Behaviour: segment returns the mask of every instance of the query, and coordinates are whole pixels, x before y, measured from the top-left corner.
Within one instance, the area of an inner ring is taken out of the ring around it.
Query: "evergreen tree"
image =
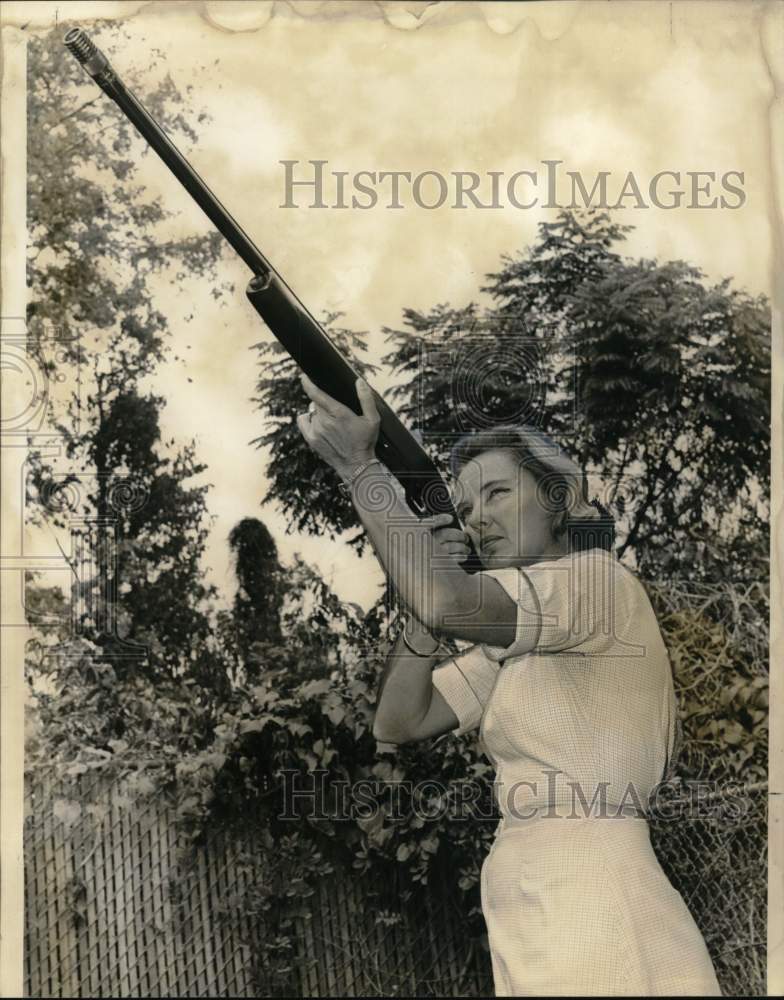
[[[229,546],[233,555],[238,587],[232,607],[232,618],[235,642],[240,661],[248,667],[252,662],[252,657],[264,643],[280,644],[281,640],[281,612],[286,584],[286,576],[278,561],[277,547],[273,538],[263,523],[256,518],[243,518],[232,530],[229,536]]]

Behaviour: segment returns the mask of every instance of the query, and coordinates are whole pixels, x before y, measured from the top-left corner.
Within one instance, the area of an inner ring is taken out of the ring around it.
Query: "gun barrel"
[[[272,332],[316,384],[359,413],[360,408],[354,385],[357,375],[321,326],[192,167],[148,111],[124,84],[103,54],[81,28],[73,28],[64,36],[64,44],[105,93],[110,97],[180,182],[253,273],[247,295]],[[444,482],[426,451],[406,428],[380,396],[375,394],[382,420],[377,454],[403,485],[410,507],[420,513],[450,512],[459,525]]]
[[[81,28],[75,28],[68,31],[64,38],[64,43],[83,66],[93,55],[99,51],[95,45]]]
[[[105,93],[113,100],[140,134],[154,150],[194,199],[215,226],[255,275],[264,275],[274,270],[272,266],[245,232],[176,147],[158,123],[131,91],[126,87],[103,54],[81,28],[74,28],[65,35],[64,44]]]

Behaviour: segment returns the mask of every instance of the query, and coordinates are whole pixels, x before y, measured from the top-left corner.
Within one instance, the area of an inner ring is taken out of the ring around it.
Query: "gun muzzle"
[[[111,69],[109,61],[91,40],[85,31],[79,28],[75,28],[68,31],[64,38],[64,44],[88,73],[95,78]]]

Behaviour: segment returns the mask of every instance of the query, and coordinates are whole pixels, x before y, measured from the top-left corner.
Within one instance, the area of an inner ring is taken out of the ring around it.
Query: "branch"
[[[71,152],[80,148],[89,139],[93,141],[106,132],[113,128],[118,129],[123,122],[113,122],[100,129],[95,133],[89,136],[85,136],[78,142],[73,144],[65,149],[60,155],[61,161]]]
[[[609,498],[609,502],[613,503],[618,490],[623,473],[628,464],[631,442],[628,438],[624,448],[624,452],[619,467],[618,472],[612,487],[611,494]]]
[[[88,107],[102,99],[103,95],[100,94],[67,114],[52,126],[52,128],[57,128],[65,122]]]
[[[655,473],[650,477],[645,499],[639,508],[629,533],[618,554],[618,558],[622,557],[627,548],[634,544],[637,540],[642,522],[653,499],[653,493],[657,475],[663,464],[664,458]],[[647,465],[647,454],[645,458]]]
[[[70,567],[77,585],[81,582],[76,568],[62,547],[59,540],[52,529],[48,519],[44,516],[43,520],[51,532],[55,540],[57,546],[63,558]]]

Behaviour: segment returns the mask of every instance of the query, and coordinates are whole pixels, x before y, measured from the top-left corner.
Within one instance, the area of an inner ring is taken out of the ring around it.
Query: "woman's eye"
[[[500,493],[504,493],[508,492],[508,488],[500,487],[493,487],[490,491],[487,498],[491,498]]]

